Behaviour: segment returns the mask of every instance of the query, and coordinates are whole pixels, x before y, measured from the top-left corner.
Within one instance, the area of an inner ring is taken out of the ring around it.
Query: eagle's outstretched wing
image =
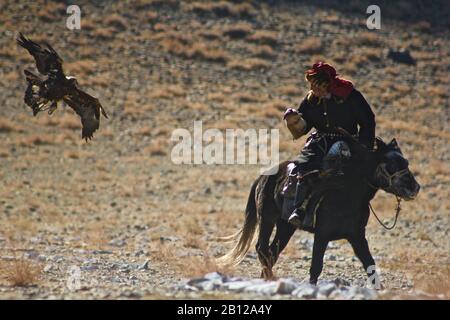
[[[31,54],[34,58],[36,62],[37,69],[41,74],[50,76],[51,75],[58,77],[65,77],[63,71],[62,65],[63,61],[61,57],[57,53],[48,43],[44,43],[44,47],[26,38],[23,34],[19,32],[16,41]]]
[[[82,124],[82,138],[86,140],[92,139],[94,132],[99,128],[100,118],[100,113],[102,113],[105,118],[108,118],[107,114],[97,98],[93,97],[85,92],[75,87],[70,93],[63,98],[64,102],[68,105],[80,116]]]

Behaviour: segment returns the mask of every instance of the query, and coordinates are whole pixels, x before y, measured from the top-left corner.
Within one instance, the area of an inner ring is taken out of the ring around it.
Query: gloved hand
[[[285,112],[283,116],[283,120],[284,120],[288,119],[286,118],[292,115],[299,115],[298,111],[292,108],[288,108]]]

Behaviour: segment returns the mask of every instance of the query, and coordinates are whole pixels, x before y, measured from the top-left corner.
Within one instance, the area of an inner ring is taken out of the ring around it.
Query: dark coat
[[[375,116],[366,100],[358,90],[354,89],[345,100],[333,95],[328,99],[324,98],[319,102],[317,98],[313,97],[309,102],[306,96],[301,103],[298,110],[307,124],[307,133],[314,127],[318,132],[329,133],[336,133],[334,127],[341,127],[353,135],[358,134],[360,142],[372,150],[375,138]]]

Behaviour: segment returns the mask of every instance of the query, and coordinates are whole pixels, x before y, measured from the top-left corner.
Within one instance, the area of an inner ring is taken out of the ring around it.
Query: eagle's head
[[[67,76],[66,78],[69,83],[74,86],[77,86],[78,84],[77,79],[75,77],[71,76]]]

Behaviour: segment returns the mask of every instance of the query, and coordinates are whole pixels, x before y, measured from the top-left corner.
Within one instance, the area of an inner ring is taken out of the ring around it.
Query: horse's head
[[[373,178],[376,185],[385,191],[393,194],[405,200],[413,200],[417,195],[420,189],[420,186],[411,172],[408,166],[409,164],[407,159],[403,155],[395,139],[395,138],[388,144],[384,143],[381,139],[377,138],[376,140],[378,161],[374,176]]]

